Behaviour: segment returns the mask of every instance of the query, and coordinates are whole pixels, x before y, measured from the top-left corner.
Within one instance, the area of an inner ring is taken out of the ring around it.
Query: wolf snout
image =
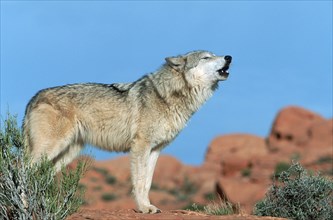
[[[223,58],[225,61],[223,65],[225,65],[222,68],[217,71],[219,73],[220,77],[219,81],[220,80],[226,80],[228,78],[229,74],[228,70],[232,60],[232,56],[228,55],[224,56]]]
[[[230,64],[232,60],[232,56],[228,55],[224,56],[225,61],[229,64]]]

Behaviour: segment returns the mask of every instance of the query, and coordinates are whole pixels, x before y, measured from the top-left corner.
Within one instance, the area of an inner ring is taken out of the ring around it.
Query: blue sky
[[[280,109],[289,105],[301,106],[316,112],[327,118],[332,117],[332,1],[157,1],[1,1],[1,115],[8,110],[18,115],[18,119],[21,124],[27,102],[39,90],[47,87],[80,82],[96,82],[105,83],[133,81],[147,73],[153,72],[161,66],[165,57],[176,55],[199,49],[208,50],[220,55],[230,54],[234,57],[228,81],[220,83],[220,88],[214,95],[194,116],[180,135],[163,152],[174,156],[188,164],[202,164],[207,147],[212,139],[218,135],[233,133],[250,133],[264,137],[268,134],[274,118]],[[87,151],[98,159],[104,159],[119,155],[88,149]]]

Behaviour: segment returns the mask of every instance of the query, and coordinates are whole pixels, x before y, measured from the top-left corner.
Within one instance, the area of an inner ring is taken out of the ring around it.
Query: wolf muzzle
[[[228,70],[232,60],[232,56],[228,55],[226,55],[225,57],[224,55],[225,63],[224,67],[218,70],[218,71],[220,75],[221,76],[225,78],[226,78],[230,75],[229,74]]]

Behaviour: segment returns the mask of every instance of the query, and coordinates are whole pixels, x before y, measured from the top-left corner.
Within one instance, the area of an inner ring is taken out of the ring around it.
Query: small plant
[[[99,173],[104,176],[107,176],[109,172],[108,170],[104,168],[94,167],[91,169],[95,171],[98,173]]]
[[[288,163],[284,162],[280,162],[276,165],[275,170],[275,171],[272,177],[272,179],[275,179],[279,177],[281,173],[288,170],[289,169],[291,165]]]
[[[155,191],[159,190],[163,190],[159,187],[161,186],[156,185],[158,184],[152,183],[151,186],[151,190],[157,190]]]
[[[21,130],[17,126],[16,118],[8,114],[5,120],[0,122],[1,127],[0,134],[0,219],[25,219],[29,220],[38,219],[64,219],[69,215],[75,212],[83,202],[83,192],[80,190],[79,181],[86,169],[87,162],[79,162],[76,169],[71,171],[64,168],[57,176],[55,173],[52,162],[44,158],[37,164],[32,164],[30,158],[24,152],[24,144]]]
[[[99,181],[99,179],[95,177],[91,177],[90,180],[90,181],[95,183]]]
[[[182,208],[185,210],[199,212],[203,212],[204,210],[204,205],[193,203],[191,203],[186,206]]]
[[[317,160],[317,164],[326,164],[324,163],[332,164],[333,162],[333,157],[331,156],[325,156],[321,157]]]
[[[169,193],[175,196],[179,201],[183,201],[188,200],[188,198],[194,194],[196,191],[197,193],[197,185],[196,187],[195,183],[191,182],[187,176],[186,175],[182,184],[179,188],[177,188],[166,190]]]
[[[278,178],[279,182],[275,182],[268,192],[263,200],[256,204],[254,212],[256,215],[263,216],[283,217],[298,220],[316,219],[317,220],[331,219],[333,215],[333,182],[318,175],[310,175],[300,164],[296,163],[291,165],[291,166],[288,170],[281,173]]]
[[[101,200],[108,201],[106,202],[112,201],[116,199],[116,195],[115,195],[111,193],[107,193],[103,194],[101,198],[103,199]]]
[[[217,194],[214,192],[207,192],[209,193],[205,193],[204,196],[205,200],[210,201],[212,201],[216,199],[217,198]]]
[[[197,187],[193,182],[192,183],[186,175],[183,183],[180,189],[180,190],[186,194],[193,194],[197,191]]]
[[[103,189],[102,186],[96,186],[92,188],[94,189],[92,190],[97,191],[101,191]]]
[[[251,168],[247,167],[249,168],[243,168],[245,169],[241,170],[241,175],[244,177],[250,177],[252,172]]]
[[[107,183],[111,185],[115,184],[117,181],[116,177],[110,174],[108,174],[105,178],[106,183]]]
[[[98,173],[100,173],[105,179],[106,183],[107,183],[111,185],[115,184],[117,181],[116,177],[108,173],[110,172],[106,169],[105,168],[93,167],[92,169]],[[90,179],[92,180],[90,181],[94,182],[98,182],[98,178],[94,177]]]

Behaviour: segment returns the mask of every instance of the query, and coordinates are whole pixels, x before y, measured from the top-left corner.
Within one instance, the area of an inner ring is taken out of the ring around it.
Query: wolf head
[[[228,70],[232,60],[232,57],[228,55],[224,56],[217,56],[211,52],[205,51],[195,51],[182,55],[174,57],[170,57],[166,58],[167,65],[169,66],[178,72],[184,75],[185,79],[193,85],[204,84],[216,83],[219,81],[225,80],[228,78],[229,74]]]

